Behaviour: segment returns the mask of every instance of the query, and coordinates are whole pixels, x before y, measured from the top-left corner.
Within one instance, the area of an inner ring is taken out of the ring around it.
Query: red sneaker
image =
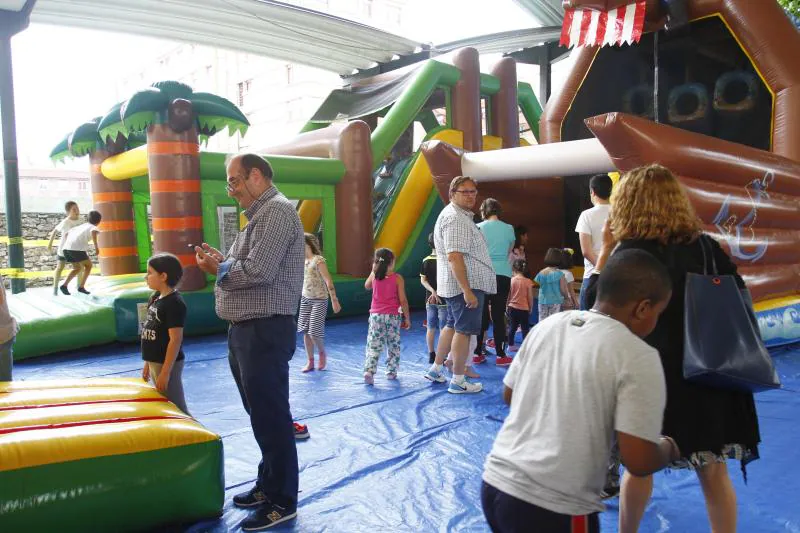
[[[483,355],[475,355],[473,358],[473,364],[481,364],[485,362],[486,361],[486,357]]]
[[[293,425],[294,425],[295,439],[301,440],[309,438],[310,434],[306,425],[301,424],[294,422]]]
[[[510,357],[506,356],[507,357],[497,357],[496,360],[496,366],[505,367],[509,366],[512,362],[514,360]]]

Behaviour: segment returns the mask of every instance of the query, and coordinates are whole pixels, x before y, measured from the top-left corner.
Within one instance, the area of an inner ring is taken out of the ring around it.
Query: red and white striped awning
[[[612,9],[606,12],[602,11],[583,9],[566,9],[560,40],[560,44],[570,47],[579,46],[597,46],[629,44],[639,41],[642,35],[645,17],[645,0],[639,0],[618,8]]]

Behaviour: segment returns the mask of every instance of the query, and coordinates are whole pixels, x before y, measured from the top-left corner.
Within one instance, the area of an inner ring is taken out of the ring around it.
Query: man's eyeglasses
[[[239,185],[242,181],[242,179],[238,177],[229,177],[226,186],[227,190],[233,192]]]
[[[457,190],[453,192],[459,193],[470,196],[475,195],[479,192],[475,189],[460,189],[462,190]]]

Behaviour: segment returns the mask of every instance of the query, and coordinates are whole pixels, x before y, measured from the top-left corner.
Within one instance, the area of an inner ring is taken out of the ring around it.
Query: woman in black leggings
[[[513,226],[498,219],[502,212],[501,204],[493,198],[488,198],[481,204],[480,211],[482,222],[478,224],[487,242],[493,266],[495,270],[497,283],[497,293],[493,295],[486,295],[483,313],[482,333],[478,336],[478,343],[473,361],[476,365],[485,362],[484,335],[488,328],[490,317],[493,325],[497,364],[502,366],[511,363],[505,353],[506,337],[505,314],[512,273],[509,258],[516,239]]]

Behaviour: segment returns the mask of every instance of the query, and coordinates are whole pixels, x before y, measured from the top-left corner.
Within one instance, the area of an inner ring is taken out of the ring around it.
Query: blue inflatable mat
[[[275,531],[356,532],[488,531],[480,506],[479,493],[482,465],[507,410],[501,399],[503,370],[490,363],[478,367],[486,392],[468,396],[448,395],[445,385],[433,385],[422,378],[428,360],[421,314],[415,314],[413,330],[403,333],[403,353],[398,381],[387,381],[382,361],[373,387],[364,386],[362,374],[366,318],[331,320],[327,332],[329,370],[301,374],[305,359],[301,338],[291,368],[291,399],[294,418],[309,426],[311,438],[297,443],[300,463],[300,506],[298,519]],[[757,395],[762,435],[761,459],[748,465],[748,482],[746,486],[736,463],[729,463],[739,502],[739,530],[751,533],[800,531],[800,508],[796,504],[800,488],[800,468],[796,451],[800,426],[800,350],[776,352],[776,364],[787,391],[774,391]],[[221,520],[166,528],[162,531],[240,531],[238,524],[248,513],[232,507],[232,495],[250,488],[254,480],[259,453],[228,366],[224,335],[188,339],[185,346],[188,361],[183,376],[190,410],[205,426],[223,436],[225,456],[226,504]],[[116,345],[20,362],[15,368],[15,379],[35,379],[116,376],[136,376],[142,369],[136,345]],[[658,473],[654,492],[641,532],[708,532],[704,503],[696,476],[689,472]],[[603,532],[616,532],[618,502],[615,498],[601,518]]]

